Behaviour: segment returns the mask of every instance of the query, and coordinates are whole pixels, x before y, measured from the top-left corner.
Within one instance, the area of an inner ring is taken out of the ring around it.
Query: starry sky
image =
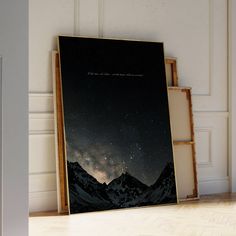
[[[102,183],[109,183],[123,173],[127,172],[149,186],[155,183],[167,162],[173,162],[166,86],[163,50],[163,45],[159,43],[132,42],[128,41],[59,37],[60,49],[64,112],[67,152],[67,159],[72,162],[76,161],[91,175]]]

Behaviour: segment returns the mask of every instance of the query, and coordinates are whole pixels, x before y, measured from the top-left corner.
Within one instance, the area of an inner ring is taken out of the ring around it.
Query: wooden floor
[[[236,236],[236,194],[223,194],[219,195],[204,196],[198,201],[181,203],[178,205],[150,207],[139,208],[128,210],[115,210],[102,212],[78,214],[67,216],[56,216],[55,213],[50,213],[45,216],[41,216],[45,214],[34,214],[35,217],[30,217],[29,222],[29,228],[30,236],[117,236],[199,236]]]

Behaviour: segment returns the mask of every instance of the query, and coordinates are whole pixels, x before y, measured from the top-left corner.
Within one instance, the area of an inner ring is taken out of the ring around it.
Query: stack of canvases
[[[176,64],[174,59],[164,59],[163,43],[74,37],[59,36],[58,41],[59,52],[53,52],[53,65],[55,113],[57,167],[58,171],[58,208],[59,212],[77,213],[152,205],[177,203],[179,200],[194,199],[198,198],[194,136],[190,88],[178,87]],[[172,86],[167,89],[167,82]]]

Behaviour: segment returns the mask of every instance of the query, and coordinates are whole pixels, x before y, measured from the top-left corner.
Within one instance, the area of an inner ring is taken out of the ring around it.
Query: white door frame
[[[229,16],[229,32],[228,30],[229,36],[229,110],[230,114],[229,135],[229,153],[230,157],[229,166],[229,171],[231,182],[231,190],[232,192],[236,192],[236,1],[234,0],[229,0],[228,14]]]
[[[1,59],[0,74],[2,81],[0,93],[0,122],[1,126],[0,137],[0,199],[0,236],[28,236],[28,143],[28,0],[0,0],[0,55]]]

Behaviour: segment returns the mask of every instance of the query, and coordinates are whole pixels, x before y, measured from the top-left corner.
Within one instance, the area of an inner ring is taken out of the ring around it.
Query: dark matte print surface
[[[159,43],[70,37],[59,37],[59,43],[62,83],[67,156],[67,163],[70,209],[70,213],[86,212],[160,204],[173,203],[177,202],[171,137],[163,49],[163,44]]]

